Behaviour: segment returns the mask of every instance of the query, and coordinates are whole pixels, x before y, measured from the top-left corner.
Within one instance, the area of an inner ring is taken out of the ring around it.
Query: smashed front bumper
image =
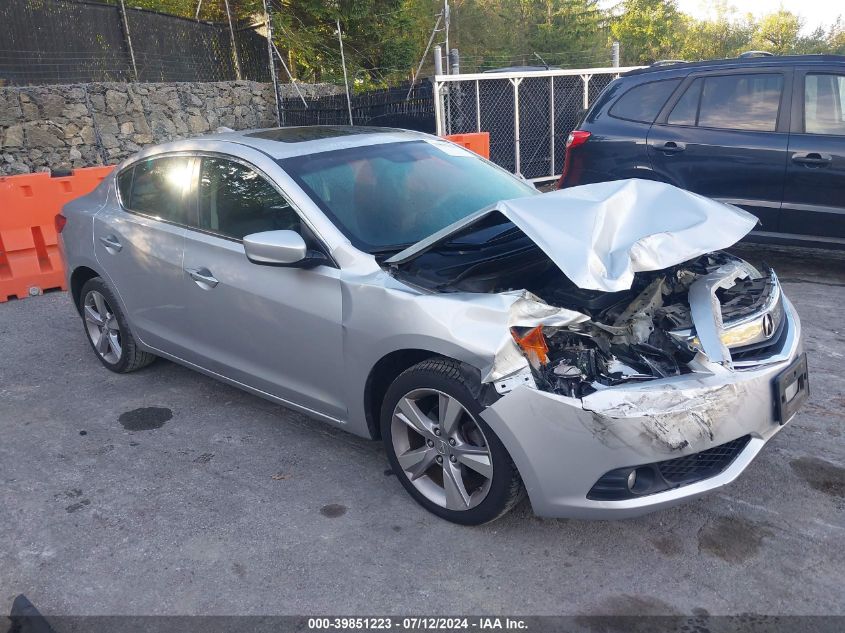
[[[580,400],[521,386],[503,396],[481,414],[505,445],[522,476],[535,513],[542,516],[604,519],[632,517],[676,504],[732,482],[746,468],[762,448],[789,420],[778,420],[773,382],[802,352],[800,321],[792,305],[784,298],[786,330],[777,348],[754,366],[732,370],[715,363],[706,363],[700,371],[675,377],[600,389]],[[728,444],[744,438],[728,466],[711,477],[659,492],[618,500],[600,500],[587,498],[596,483],[608,472],[621,468],[663,462]]]

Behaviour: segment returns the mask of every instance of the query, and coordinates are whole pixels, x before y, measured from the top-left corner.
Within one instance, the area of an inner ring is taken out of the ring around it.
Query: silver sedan
[[[456,523],[477,524],[497,519],[527,494],[537,514],[560,517],[615,518],[637,515],[694,497],[733,481],[805,401],[809,387],[798,317],[771,270],[762,271],[722,251],[753,229],[755,219],[744,211],[658,183],[620,180],[539,195],[532,185],[450,142],[420,133],[369,128],[303,127],[220,134],[150,147],[122,163],[95,191],[68,204],[57,219],[72,297],[94,351],[105,368],[121,373],[138,370],[161,356],[364,437],[383,440],[392,469],[411,496],[429,511]]]

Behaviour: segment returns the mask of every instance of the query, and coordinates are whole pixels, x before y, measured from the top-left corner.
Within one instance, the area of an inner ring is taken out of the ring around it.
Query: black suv
[[[565,166],[558,187],[634,177],[662,181],[745,208],[762,220],[751,239],[845,248],[845,56],[767,56],[688,63],[664,63],[626,73],[605,89],[567,140]]]

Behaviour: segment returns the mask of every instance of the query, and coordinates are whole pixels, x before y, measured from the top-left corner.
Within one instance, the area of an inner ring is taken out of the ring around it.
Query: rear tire
[[[149,365],[156,359],[155,355],[141,350],[122,311],[115,295],[102,278],[94,277],[85,283],[81,290],[78,309],[81,314],[86,335],[97,357],[107,369],[117,373],[129,373]]]
[[[418,503],[437,516],[458,524],[477,525],[493,521],[510,511],[524,496],[524,487],[516,467],[500,440],[480,416],[484,407],[473,394],[458,362],[443,357],[421,362],[400,374],[386,392],[381,415],[381,432],[390,464],[399,481]]]

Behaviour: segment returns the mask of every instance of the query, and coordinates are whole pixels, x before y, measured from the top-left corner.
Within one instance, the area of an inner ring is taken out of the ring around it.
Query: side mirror
[[[301,235],[291,230],[276,230],[256,233],[248,235],[243,238],[243,244],[247,258],[254,263],[258,264],[284,266],[293,266],[299,264],[305,260],[308,254],[307,246]]]

